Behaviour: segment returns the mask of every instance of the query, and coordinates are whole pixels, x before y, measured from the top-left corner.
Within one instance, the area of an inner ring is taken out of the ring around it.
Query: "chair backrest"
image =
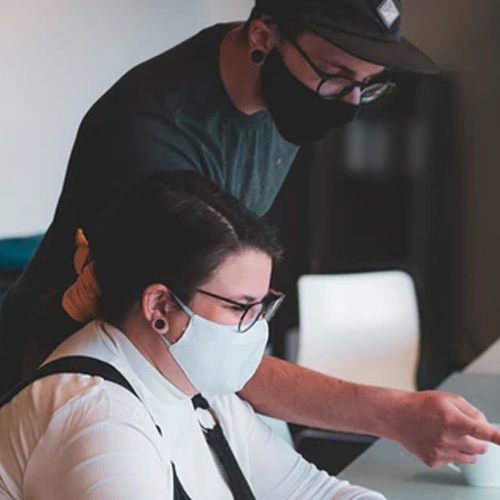
[[[9,238],[0,239],[0,305],[6,291],[18,278],[32,257],[40,243],[43,235],[37,234],[25,237]]]
[[[347,380],[374,385],[412,390],[416,390],[416,372],[419,354],[419,314],[415,286],[410,275],[402,271],[377,271],[365,273],[330,275],[303,275],[298,282],[299,312],[299,331],[297,361],[300,365]]]

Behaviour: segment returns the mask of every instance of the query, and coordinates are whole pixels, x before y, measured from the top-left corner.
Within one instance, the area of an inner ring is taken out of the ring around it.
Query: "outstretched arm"
[[[351,383],[327,376],[271,356],[265,356],[257,372],[240,393],[259,412],[294,423],[333,430],[370,434],[395,440],[432,468],[453,461],[468,463],[474,462],[474,456],[486,452],[486,440],[500,445],[500,432],[489,426],[483,414],[458,395],[437,391],[410,392]]]

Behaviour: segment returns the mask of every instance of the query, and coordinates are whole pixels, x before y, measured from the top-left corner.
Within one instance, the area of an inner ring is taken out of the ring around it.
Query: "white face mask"
[[[262,359],[268,339],[268,323],[265,319],[258,320],[252,328],[244,333],[238,332],[238,325],[224,325],[213,322],[195,314],[177,298],[176,300],[190,318],[189,322],[181,338],[172,345],[162,334],[161,337],[168,347],[172,355],[192,384],[197,390],[206,395],[217,395],[238,392],[254,374]]]

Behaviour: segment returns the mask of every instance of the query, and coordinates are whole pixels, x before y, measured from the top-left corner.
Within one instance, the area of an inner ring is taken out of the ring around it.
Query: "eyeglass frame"
[[[369,86],[387,86],[382,93],[374,99],[369,100],[367,103],[372,102],[395,88],[396,84],[387,78],[387,81],[381,82],[360,82],[343,75],[331,74],[325,72],[320,69],[300,45],[291,37],[284,38],[295,48],[306,62],[321,80],[317,86],[315,91],[323,100],[333,100],[342,98],[351,93],[356,88],[360,88],[361,100],[362,103],[362,94]],[[331,81],[339,78],[350,81],[352,83],[336,95],[324,96],[320,94],[320,89],[327,81]]]
[[[238,333],[246,333],[253,327],[260,317],[262,317],[268,322],[273,318],[286,296],[284,293],[271,289],[261,301],[250,303],[242,303],[202,289],[197,289],[198,292],[208,296],[239,307],[244,311],[238,323]],[[247,324],[243,323],[246,316],[251,309],[251,308],[261,304],[263,305],[262,310],[257,313]],[[272,295],[273,299],[268,304],[264,304],[265,300]]]

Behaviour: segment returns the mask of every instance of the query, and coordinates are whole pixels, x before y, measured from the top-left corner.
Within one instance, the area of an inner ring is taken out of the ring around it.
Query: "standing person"
[[[84,118],[78,132],[55,217],[36,255],[4,301],[0,327],[0,379],[5,386],[42,360],[55,345],[80,326],[60,308],[62,295],[75,276],[72,260],[74,232],[81,226],[90,237],[102,212],[116,194],[147,173],[165,170],[194,170],[206,176],[260,214],[267,212],[278,192],[301,143],[315,141],[332,129],[344,125],[354,118],[361,104],[373,101],[391,87],[383,80],[384,68],[421,72],[435,72],[433,62],[400,35],[401,3],[397,0],[258,0],[247,23],[218,25],[207,29],[178,46],[132,69],[98,100]],[[486,449],[485,439],[500,443],[500,433],[484,423],[482,414],[460,397],[433,391],[411,393],[347,383],[266,355],[257,372],[241,393],[258,411],[300,424],[376,435],[394,439],[433,467],[449,461],[471,462]]]
[[[282,500],[384,500],[382,495],[337,479],[317,469],[271,431],[235,393],[256,372],[268,339],[268,322],[284,296],[269,288],[273,262],[281,255],[273,231],[236,199],[215,187],[207,178],[192,172],[173,172],[148,176],[113,208],[88,248],[81,233],[77,259],[82,265],[82,275],[66,294],[64,304],[73,315],[94,320],[57,347],[43,368],[59,363],[75,363],[73,356],[84,356],[85,363],[105,362],[125,377],[135,394],[93,371],[92,376],[63,369],[23,387],[0,411],[0,498],[12,500],[31,499],[119,500],[259,499]],[[225,448],[221,430],[230,447]],[[87,293],[90,282],[94,293]]]

